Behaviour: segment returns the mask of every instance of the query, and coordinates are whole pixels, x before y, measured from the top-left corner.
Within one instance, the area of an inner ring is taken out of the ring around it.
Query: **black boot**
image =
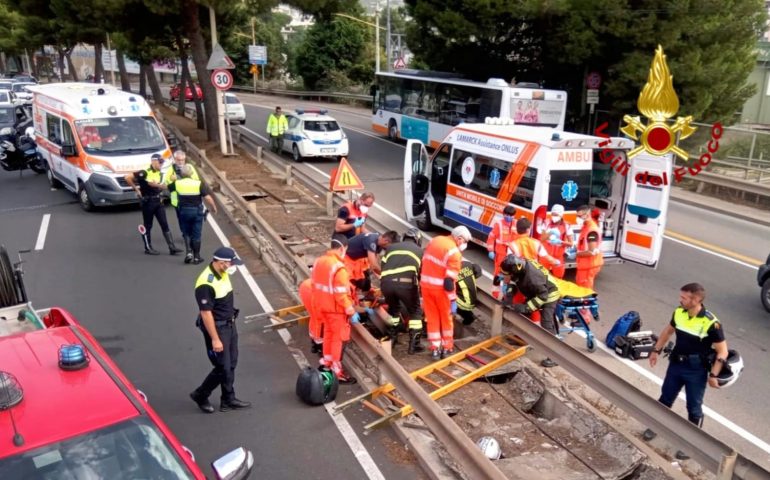
[[[176,247],[174,243],[173,237],[171,231],[166,231],[168,232],[163,232],[164,236],[165,239],[168,245],[170,255],[176,255],[176,254],[181,252],[181,250]]]
[[[148,229],[145,234],[142,235],[143,242],[145,248],[144,253],[148,255],[160,255],[160,253],[153,248],[151,240],[150,232]]]
[[[191,242],[191,246],[193,254],[193,258],[192,263],[197,265],[203,262],[203,260],[200,256],[200,252],[201,244],[200,240],[192,240]]]
[[[193,260],[193,254],[192,252],[190,238],[186,236],[183,236],[183,240],[185,245],[185,256],[184,263],[187,264],[191,263]]]
[[[409,329],[409,339],[408,354],[413,354],[418,353],[424,351],[424,347],[421,346],[420,342],[422,334],[422,329]]]

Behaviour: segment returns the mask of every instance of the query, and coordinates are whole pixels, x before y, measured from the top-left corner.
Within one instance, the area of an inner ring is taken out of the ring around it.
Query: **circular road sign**
[[[217,89],[221,91],[225,91],[231,88],[233,84],[233,77],[229,70],[221,69],[217,69],[212,72],[211,77],[211,82]]]
[[[592,72],[588,74],[586,81],[588,89],[599,89],[602,80],[601,75],[597,72]]]

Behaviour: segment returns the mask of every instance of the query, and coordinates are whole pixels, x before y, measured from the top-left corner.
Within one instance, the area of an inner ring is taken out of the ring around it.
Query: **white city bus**
[[[567,94],[563,91],[541,89],[535,84],[519,84],[512,86],[502,79],[492,78],[485,83],[462,80],[450,74],[412,70],[401,70],[394,72],[379,72],[376,76],[376,83],[372,86],[373,104],[372,130],[392,138],[415,139],[432,148],[436,148],[455,126],[461,123],[483,123],[487,117],[512,119],[517,125],[544,126],[563,131],[566,113]]]

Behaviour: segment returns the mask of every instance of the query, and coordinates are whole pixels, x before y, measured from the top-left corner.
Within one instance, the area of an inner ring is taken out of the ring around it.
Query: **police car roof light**
[[[82,104],[88,104],[90,103],[88,99],[87,98],[83,98],[81,101]]]
[[[317,114],[324,115],[329,111],[325,109],[295,109],[296,113],[298,114],[313,113]]]
[[[129,97],[128,101],[131,102],[135,102],[137,101],[135,97],[131,96],[132,97]]]

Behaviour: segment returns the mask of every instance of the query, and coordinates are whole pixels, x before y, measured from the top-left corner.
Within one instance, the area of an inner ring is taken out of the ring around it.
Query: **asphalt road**
[[[147,394],[151,403],[185,445],[195,453],[197,462],[210,474],[210,462],[240,444],[255,452],[255,478],[296,479],[368,478],[357,458],[362,452],[353,452],[324,408],[307,407],[296,398],[294,391],[298,368],[293,356],[277,333],[262,334],[259,322],[240,326],[240,357],[236,378],[237,397],[254,402],[250,410],[204,415],[187,396],[210,370],[199,331],[193,325],[197,313],[192,287],[203,266],[183,265],[181,256],[169,257],[158,228],[154,229],[154,245],[165,254],[157,257],[146,257],[136,229],[141,217],[136,207],[115,208],[91,213],[83,212],[67,190],[50,190],[45,176],[0,171],[0,241],[12,253],[35,246],[44,214],[52,215],[42,250],[25,255],[25,277],[28,294],[36,308],[57,305],[68,309],[92,332],[136,386]],[[421,478],[420,469],[389,457],[388,448],[394,442],[387,428],[364,437],[360,431],[364,422],[360,410],[353,408],[344,414],[385,478]],[[235,275],[236,306],[246,315],[263,311],[241,275]],[[279,283],[267,273],[254,277],[267,298],[281,298]],[[221,244],[207,223],[202,250],[207,256]],[[360,387],[342,387],[338,401],[361,393]],[[229,236],[235,232],[222,214],[216,220]],[[178,230],[172,210],[168,210],[173,232]],[[306,347],[306,338],[300,334],[299,347]],[[217,392],[210,399],[218,407]]]
[[[768,349],[770,342],[770,316],[760,305],[755,266],[738,261],[741,256],[764,260],[768,252],[769,228],[720,214],[671,201],[667,228],[669,234],[664,242],[662,257],[657,270],[632,264],[606,265],[595,284],[600,296],[602,321],[593,325],[592,331],[602,340],[616,318],[630,310],[640,311],[644,329],[659,332],[670,319],[673,310],[678,304],[678,291],[682,285],[695,281],[703,283],[707,290],[706,306],[720,318],[726,331],[729,346],[739,350],[747,365],[741,380],[729,389],[707,391],[706,405],[734,423],[717,422],[715,412],[707,411],[706,429],[761,462],[770,463],[770,409],[770,404],[764,400],[770,395]],[[350,142],[349,161],[367,188],[376,194],[378,206],[389,211],[375,210],[390,228],[404,231],[403,166],[404,145],[384,139],[370,130],[370,114],[367,110],[343,106],[323,105],[344,127]],[[238,93],[247,110],[246,132],[264,137],[267,114],[278,104],[287,112],[295,107],[316,108],[319,103]],[[659,386],[645,378],[664,377],[667,362],[662,360],[654,370],[645,362],[620,362],[612,353],[597,351],[593,356],[596,360],[634,382],[654,397],[659,396]],[[313,160],[298,166],[326,183],[328,174],[335,165],[333,161]],[[481,249],[475,248],[466,252],[467,258],[491,270],[491,263]],[[681,238],[681,234],[717,248],[697,248]],[[567,341],[577,348],[585,349],[585,341],[574,334]],[[742,427],[745,431],[742,436],[734,432]],[[284,155],[286,163],[292,163],[288,155]]]

